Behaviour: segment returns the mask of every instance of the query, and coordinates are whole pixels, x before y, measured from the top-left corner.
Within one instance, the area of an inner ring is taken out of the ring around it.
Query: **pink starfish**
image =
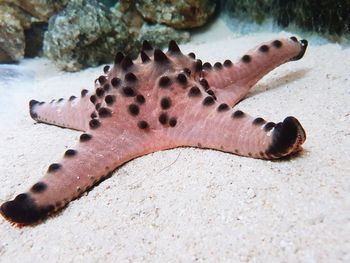
[[[292,37],[264,43],[245,54],[235,65],[228,59],[222,64],[218,62],[212,66],[197,59],[193,53],[184,56],[174,41],[170,41],[167,53],[154,49],[145,40],[139,58],[134,61],[120,53],[116,54],[113,69],[105,65],[104,74],[95,80],[95,91],[82,90],[80,99],[72,95],[67,101],[62,99],[48,103],[31,100],[29,104],[31,117],[37,121],[83,131],[77,149],[70,149],[65,152],[61,161],[50,165],[45,176],[25,193],[17,195],[14,200],[6,202],[0,208],[1,214],[8,220],[19,225],[31,224],[41,220],[50,214],[60,209],[107,176],[118,167],[131,159],[156,151],[184,146],[210,148],[256,158],[271,159],[283,157],[299,151],[306,138],[304,130],[296,118],[288,117],[279,123],[267,122],[261,118],[254,118],[239,110],[231,109],[234,105],[244,98],[252,86],[268,72],[283,63],[302,58],[307,47],[307,41]]]

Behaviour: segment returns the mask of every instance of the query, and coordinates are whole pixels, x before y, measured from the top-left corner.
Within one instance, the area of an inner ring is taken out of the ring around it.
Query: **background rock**
[[[0,25],[0,62],[14,62],[20,60],[23,56],[32,57],[39,55],[43,52],[45,56],[54,61],[59,68],[69,71],[76,71],[89,66],[94,66],[112,61],[114,52],[121,51],[127,54],[135,56],[140,47],[143,40],[150,40],[154,46],[163,47],[172,39],[181,42],[188,41],[190,36],[188,32],[176,30],[180,28],[191,28],[200,26],[207,22],[215,10],[215,1],[203,0],[157,1],[153,0],[148,1],[142,0],[61,0],[57,1],[51,0],[0,0],[0,15],[2,19]]]
[[[88,66],[96,66],[102,63],[108,63],[111,59],[111,54],[115,54],[119,50],[127,50],[130,48],[128,42],[128,32],[126,29],[126,25],[102,4],[94,0],[71,0],[65,9],[49,20],[49,26],[44,38],[44,54],[50,59],[54,61],[57,66],[64,70],[71,71],[76,71]]]
[[[0,63],[11,63],[16,62],[23,58],[26,53],[30,54],[30,56],[34,56],[38,55],[42,47],[43,31],[50,16],[64,7],[68,0],[61,0],[57,1],[51,0],[28,0],[24,1],[20,0],[0,0]]]
[[[216,1],[204,0],[140,0],[136,0],[136,6],[137,10],[141,13],[145,20],[155,23],[163,23],[178,29],[182,29],[198,27],[204,25],[209,19],[214,12],[216,5]]]
[[[141,45],[144,40],[148,40],[152,45],[153,46],[159,47],[163,47],[167,46],[170,40],[172,39],[179,43],[180,42],[188,42],[190,39],[190,33],[186,31],[175,30],[175,29],[168,26],[159,24],[153,25],[147,24],[149,23],[144,23],[139,33],[138,40],[137,38],[138,44],[138,46],[141,47]],[[140,50],[139,48],[136,50]]]
[[[11,2],[18,6],[34,17],[38,19],[41,22],[47,22],[50,17],[62,9],[69,1],[70,0],[24,0],[26,1],[20,0],[4,0],[10,2]]]
[[[145,21],[144,21],[142,16],[138,11],[135,6],[135,2],[132,0],[120,0],[111,11],[122,21],[127,25],[127,29],[132,38],[134,38],[138,35],[141,28]]]
[[[143,41],[147,40],[151,42],[153,46],[160,48],[167,46],[170,39],[172,39],[178,42],[186,42],[190,40],[190,33],[186,31],[182,30],[178,30],[164,24],[151,24],[144,21],[142,16],[138,11],[135,5],[135,1],[129,0],[123,0],[119,1],[114,10],[114,12],[118,18],[124,22],[127,26],[128,33],[130,38],[129,43],[132,43],[128,53],[133,57],[137,56],[140,49]]]
[[[214,13],[216,7],[220,4],[221,12],[242,21],[254,21],[259,24],[272,17],[277,25],[284,27],[291,25],[297,25],[301,28],[323,34],[332,40],[338,41],[345,37],[350,38],[350,0],[333,1],[329,0],[305,0],[297,1],[275,0],[223,0],[219,1],[201,0],[98,0],[0,0],[0,63],[8,63],[17,62],[25,56],[30,57],[41,55],[45,30],[49,29],[45,36],[44,54],[56,63],[61,69],[73,71],[111,61],[114,53],[119,50],[134,56],[144,38],[150,40],[156,47],[163,47],[170,38],[180,42],[189,41],[189,33],[177,29],[188,29],[204,25]],[[48,28],[48,20],[51,16],[50,25]]]
[[[16,61],[23,58],[25,45],[24,42],[24,34],[22,26],[20,20],[16,17],[14,9],[9,6],[3,6],[0,10],[0,62],[4,62],[9,63]]]

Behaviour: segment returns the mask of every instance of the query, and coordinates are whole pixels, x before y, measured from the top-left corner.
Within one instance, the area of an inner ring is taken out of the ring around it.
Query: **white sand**
[[[241,157],[216,151],[186,148],[154,153],[132,161],[116,170],[113,176],[79,199],[72,202],[59,214],[34,227],[17,228],[0,218],[0,262],[192,262],[350,262],[350,182],[350,51],[335,44],[317,46],[311,42],[305,57],[299,61],[286,64],[275,70],[259,82],[249,97],[238,106],[252,115],[278,122],[290,115],[297,116],[308,134],[302,155],[287,160],[273,162]],[[67,147],[74,147],[80,133],[42,124],[35,124],[28,114],[28,102],[31,98],[46,100],[79,94],[82,88],[91,87],[94,79],[101,73],[102,67],[72,74],[60,72],[44,58],[22,61],[19,66],[11,66],[12,72],[18,70],[22,77],[13,76],[6,80],[2,74],[0,82],[0,146],[0,202],[10,199],[28,188],[42,176],[50,163],[58,161]],[[280,36],[290,36],[292,33],[258,33],[236,38],[218,21],[210,31],[195,36],[192,43],[181,46],[184,52],[196,51],[196,56],[212,62],[240,56],[248,49],[262,42]],[[0,66],[0,72],[4,71],[7,66]]]

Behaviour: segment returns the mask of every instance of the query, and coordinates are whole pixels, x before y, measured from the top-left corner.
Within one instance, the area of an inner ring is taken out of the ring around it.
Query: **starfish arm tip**
[[[0,208],[0,214],[7,220],[11,222],[16,224],[23,225],[32,224],[46,217],[50,211],[52,211],[52,207],[43,208],[39,208],[28,193],[18,194],[14,200],[3,203]]]
[[[283,122],[278,123],[274,128],[272,140],[271,144],[266,152],[270,155],[273,155],[279,157],[288,155],[292,154],[301,150],[301,145],[305,142],[306,138],[306,134],[301,124],[295,117],[290,116],[285,118]]]

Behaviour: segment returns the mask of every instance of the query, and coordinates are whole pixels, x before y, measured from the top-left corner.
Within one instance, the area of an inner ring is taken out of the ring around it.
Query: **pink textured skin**
[[[281,39],[279,40],[282,44],[281,48],[274,48],[271,43],[272,41],[263,43],[255,48],[247,52],[246,55],[250,55],[252,59],[250,63],[246,63],[239,61],[232,67],[225,67],[221,70],[204,70],[204,76],[208,81],[214,92],[221,91],[224,92],[218,92],[218,101],[227,103],[231,105],[234,105],[244,98],[252,86],[266,74],[278,66],[288,61],[296,55],[299,50],[298,43],[290,39]],[[266,52],[259,52],[259,48],[264,45],[268,46],[269,50]]]
[[[51,165],[45,176],[26,193],[18,195],[14,200],[6,202],[1,206],[0,212],[8,220],[19,225],[35,223],[61,208],[90,188],[122,164],[132,159],[155,151],[184,146],[210,148],[256,158],[269,159],[280,158],[301,150],[301,146],[306,138],[303,128],[294,117],[288,117],[283,122],[276,124],[253,118],[245,113],[231,108],[244,97],[252,86],[267,73],[279,65],[288,61],[300,59],[304,53],[308,43],[303,39],[300,43],[294,38],[267,42],[248,52],[241,60],[234,64],[227,61],[212,68],[202,66],[202,62],[181,53],[175,42],[171,41],[166,55],[159,50],[154,50],[146,41],[143,46],[143,55],[133,62],[119,53],[116,57],[115,65],[96,81],[95,92],[82,91],[80,99],[72,97],[68,100],[53,101],[49,103],[30,102],[31,116],[38,121],[83,131],[91,136],[84,135],[75,151],[66,152],[59,164]],[[214,92],[211,97],[208,93],[208,89]],[[145,101],[135,96],[142,95]],[[115,77],[120,79],[118,86]]]

